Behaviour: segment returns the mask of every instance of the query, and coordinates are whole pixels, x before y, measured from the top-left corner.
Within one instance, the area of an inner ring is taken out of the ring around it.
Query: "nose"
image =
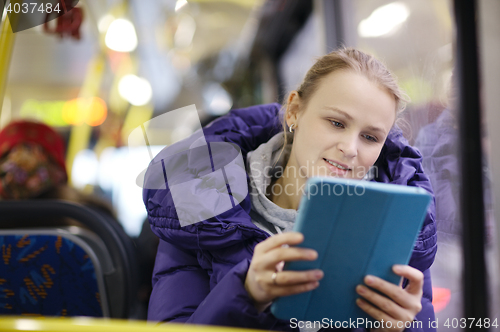
[[[338,149],[343,153],[346,158],[352,158],[356,157],[358,152],[357,147],[357,138],[352,135],[345,135],[338,144]]]

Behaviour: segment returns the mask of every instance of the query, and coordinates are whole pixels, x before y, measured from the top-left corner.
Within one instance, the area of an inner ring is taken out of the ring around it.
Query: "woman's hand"
[[[253,299],[258,310],[262,311],[277,297],[285,296],[305,292],[315,289],[319,285],[319,281],[323,276],[322,270],[296,271],[280,271],[282,267],[281,261],[315,260],[318,256],[316,251],[310,249],[282,246],[285,245],[296,245],[304,241],[303,234],[296,232],[287,232],[269,238],[256,245],[250,266],[245,281],[245,288],[252,299]],[[273,273],[277,273],[273,280]]]
[[[422,309],[421,302],[423,291],[423,273],[412,267],[404,265],[393,265],[393,271],[398,275],[406,278],[410,281],[405,289],[400,286],[395,285],[384,280],[373,276],[366,276],[364,282],[370,287],[379,291],[388,297],[385,297],[363,285],[358,285],[356,291],[365,299],[358,299],[357,303],[359,307],[372,317],[379,321],[383,321],[383,326],[378,329],[372,329],[372,331],[388,331],[395,332],[404,331],[406,322],[412,322],[415,317]]]

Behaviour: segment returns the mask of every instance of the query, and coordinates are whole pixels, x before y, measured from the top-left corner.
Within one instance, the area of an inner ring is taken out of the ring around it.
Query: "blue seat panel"
[[[66,316],[85,316],[102,317],[103,313],[100,302],[100,296],[94,264],[89,254],[81,247],[69,239],[55,235],[27,235],[0,235],[0,248],[1,252],[0,265],[0,314],[17,315]]]

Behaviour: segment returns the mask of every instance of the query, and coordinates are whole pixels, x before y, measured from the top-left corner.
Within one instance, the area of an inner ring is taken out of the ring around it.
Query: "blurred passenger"
[[[34,198],[46,193],[50,189],[57,187],[66,183],[67,179],[64,156],[64,143],[61,137],[53,130],[44,124],[26,121],[12,122],[0,132],[0,198],[5,199],[27,199]]]
[[[310,291],[317,288],[324,272],[317,270],[294,272],[281,270],[281,261],[302,260],[315,260],[317,252],[293,247],[303,241],[302,235],[292,231],[302,193],[301,188],[309,176],[327,176],[366,179],[374,168],[373,181],[421,187],[432,193],[429,179],[422,171],[420,154],[411,147],[394,124],[404,105],[404,97],[394,78],[383,64],[371,56],[355,49],[342,49],[320,57],[307,74],[301,86],[290,93],[282,108],[279,104],[261,105],[233,111],[203,128],[204,139],[209,142],[229,142],[238,145],[245,160],[249,179],[248,195],[227,211],[188,225],[180,223],[183,215],[193,215],[206,216],[212,202],[220,202],[236,195],[234,189],[228,196],[225,182],[218,180],[214,173],[208,173],[206,178],[193,180],[193,174],[206,174],[215,166],[202,162],[196,152],[200,139],[191,143],[192,153],[172,155],[166,147],[148,168],[143,196],[152,229],[160,238],[154,273],[148,318],[155,321],[221,325],[272,330],[297,330],[287,321],[277,319],[270,311],[270,305],[278,297]],[[429,270],[436,252],[436,233],[434,221],[434,204],[431,203],[408,266],[394,266],[394,272],[407,279],[402,287],[378,279],[369,287],[360,284],[356,289],[361,299],[356,304],[375,320],[392,321],[392,331],[403,331],[395,326],[412,325],[407,331],[432,331],[428,321],[434,321],[431,282]],[[187,182],[186,194],[202,195],[203,201],[196,204],[177,196],[185,205],[184,210],[175,205],[173,187]],[[166,178],[165,169],[169,162],[177,166],[181,178]],[[149,187],[147,179],[160,182],[162,187]],[[415,319],[423,322],[421,329],[410,323]],[[218,188],[208,188],[206,183],[211,183]],[[374,289],[388,297],[380,296]]]
[[[0,131],[0,200],[50,199],[60,199],[82,204],[106,213],[114,217],[115,214],[110,204],[92,195],[85,194],[69,186],[67,182],[67,173],[65,163],[65,150],[63,138],[55,131],[45,124],[32,121],[13,121]]]
[[[423,156],[422,164],[426,173],[430,179],[434,190],[436,202],[436,224],[439,250],[436,256],[435,262],[431,268],[436,295],[434,301],[438,318],[444,319],[455,317],[462,317],[463,296],[461,274],[462,276],[462,228],[460,218],[460,206],[461,178],[459,166],[459,129],[457,115],[453,107],[444,110],[435,121],[423,127],[418,134],[415,145],[421,152]],[[483,162],[479,164],[478,171],[483,172],[484,197],[486,229],[486,247],[487,259],[492,259],[491,254],[494,250],[494,222],[491,192],[491,174],[485,157]],[[452,101],[457,92],[452,91]],[[486,139],[482,145],[487,146]],[[484,148],[486,154],[488,149]],[[495,280],[499,278],[491,278]]]

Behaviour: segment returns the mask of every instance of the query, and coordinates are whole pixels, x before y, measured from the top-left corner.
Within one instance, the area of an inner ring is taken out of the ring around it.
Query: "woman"
[[[61,136],[48,126],[41,123],[23,120],[9,123],[0,133],[0,199],[22,199],[35,198],[44,194],[52,188],[66,183],[67,177],[64,155],[64,143]]]
[[[168,185],[166,189],[145,190],[144,199],[152,229],[160,238],[153,280],[153,288],[148,317],[152,320],[235,326],[264,329],[293,330],[289,322],[276,319],[269,311],[269,305],[276,297],[309,291],[317,287],[324,274],[317,270],[301,272],[280,271],[282,261],[316,259],[315,251],[292,247],[303,240],[300,234],[291,232],[304,182],[311,176],[338,176],[361,179],[375,172],[374,181],[419,186],[432,192],[428,179],[422,172],[420,154],[408,145],[397,129],[392,128],[403,103],[402,95],[392,76],[378,60],[357,50],[345,49],[322,56],[310,70],[299,89],[290,93],[284,106],[285,133],[281,133],[273,120],[278,112],[278,105],[265,105],[234,111],[203,129],[207,142],[229,142],[237,144],[246,160],[251,194],[228,211],[194,224],[181,227]],[[407,278],[404,289],[370,276],[365,279],[367,285],[359,285],[356,290],[362,299],[356,303],[374,319],[394,322],[391,331],[402,331],[397,322],[411,322],[414,318],[423,321],[423,330],[428,330],[428,322],[434,318],[429,271],[437,248],[432,204],[416,244],[409,266],[394,266],[394,273]],[[375,289],[388,297],[382,296],[370,289]],[[269,234],[286,231],[273,237]]]
[[[30,120],[17,120],[10,123],[0,131],[0,200],[49,199],[61,199],[85,205],[115,217],[115,214],[110,204],[92,195],[85,194],[69,186],[65,162],[65,146],[63,138],[52,128],[42,123]],[[46,220],[43,225],[62,225],[60,220]],[[41,221],[34,221],[33,226],[39,226]],[[69,222],[72,226],[75,222]],[[8,226],[3,223],[3,227]]]

